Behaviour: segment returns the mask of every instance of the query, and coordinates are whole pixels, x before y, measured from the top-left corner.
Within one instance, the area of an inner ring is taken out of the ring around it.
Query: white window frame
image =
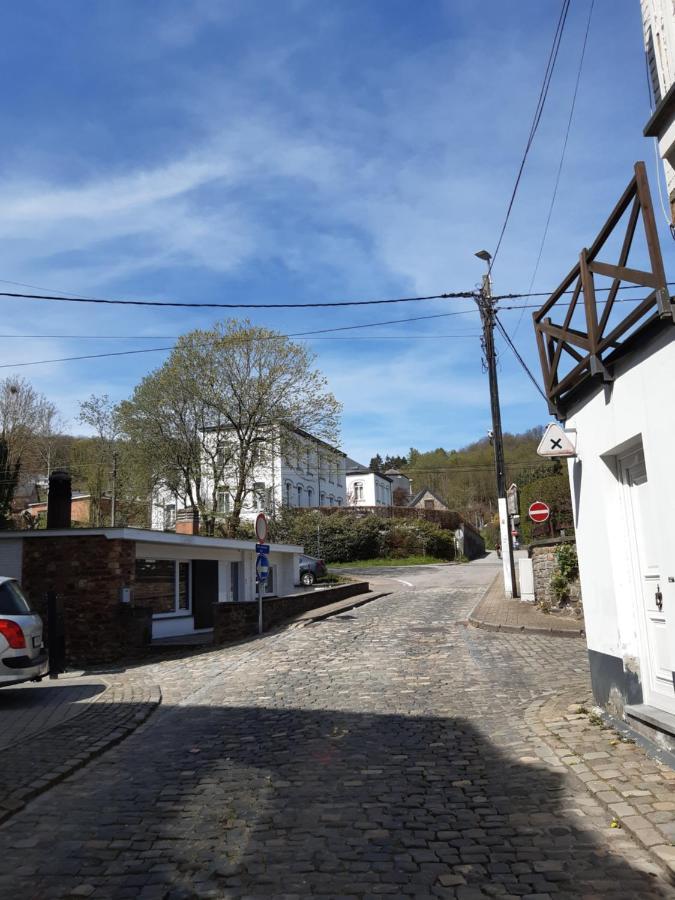
[[[154,556],[150,557],[139,557],[138,561],[150,560],[157,561],[168,561],[174,563],[174,611],[165,613],[153,613],[151,618],[156,619],[176,618],[189,616],[193,616],[192,577],[192,561],[169,557]],[[188,579],[187,583],[188,593],[188,605],[187,609],[179,609],[178,605],[179,589],[179,564],[188,564]]]

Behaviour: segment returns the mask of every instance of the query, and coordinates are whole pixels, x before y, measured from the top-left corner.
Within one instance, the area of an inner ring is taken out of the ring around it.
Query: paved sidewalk
[[[468,621],[472,626],[491,631],[514,633],[524,632],[538,634],[572,637],[581,637],[585,634],[583,620],[547,614],[531,603],[518,600],[510,600],[505,598],[501,571],[488,590],[469,616]]]
[[[10,687],[3,687],[0,691],[0,751],[30,737],[65,723],[86,710],[89,703],[99,700],[109,686],[107,681],[99,677],[84,677],[64,674],[57,679],[45,679],[39,684],[29,682]]]
[[[128,736],[147,718],[160,702],[161,692],[157,686],[127,682],[112,683],[91,702],[85,703],[82,711],[75,715],[57,717],[50,727],[37,733],[24,731],[22,738],[0,750],[0,824],[25,807],[28,801],[49,789]],[[48,716],[38,716],[31,722],[46,725]],[[89,684],[104,684],[101,679],[88,679]]]
[[[525,712],[525,722],[542,742],[537,748],[538,756],[554,768],[567,768],[582,781],[589,792],[608,812],[608,820],[613,828],[624,829],[646,849],[658,863],[666,867],[675,882],[675,770],[651,757],[631,739],[618,732],[593,711],[593,702],[590,689],[579,687],[534,701]]]

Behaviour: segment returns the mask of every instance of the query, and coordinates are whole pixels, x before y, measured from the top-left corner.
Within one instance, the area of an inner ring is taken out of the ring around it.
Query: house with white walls
[[[339,507],[346,504],[346,455],[336,447],[300,429],[287,429],[278,427],[270,432],[268,439],[259,450],[247,485],[241,517],[243,521],[254,521],[260,511],[273,515],[284,507],[298,508]],[[191,533],[192,516],[186,513],[191,507],[185,494],[177,494],[164,487],[159,487],[153,500],[152,527],[158,530],[179,530],[183,533]],[[215,519],[225,520],[232,510],[236,472],[225,466],[217,484],[209,477],[206,465],[202,480],[202,493],[206,496],[216,495]]]
[[[651,115],[644,129],[645,136],[652,137],[657,141],[659,154],[663,161],[671,220],[675,223],[675,5],[672,0],[641,0],[643,35],[651,97]]]
[[[675,521],[675,482],[672,459],[675,440],[672,388],[675,377],[675,299],[669,293],[644,163],[636,163],[633,178],[593,243],[581,252],[578,263],[533,318],[548,407],[564,425],[577,454],[568,461],[592,685],[596,702],[666,747],[675,748]],[[628,302],[620,302],[619,287],[630,285],[641,290]]]
[[[350,507],[361,507],[392,506],[392,481],[388,476],[360,465],[349,459],[346,473],[346,482],[347,502]]]

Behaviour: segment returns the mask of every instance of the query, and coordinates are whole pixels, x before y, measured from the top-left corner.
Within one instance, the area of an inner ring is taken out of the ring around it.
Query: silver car
[[[0,686],[31,680],[39,680],[48,673],[48,655],[44,648],[43,639],[43,624],[40,616],[32,610],[17,581],[11,578],[0,576]]]

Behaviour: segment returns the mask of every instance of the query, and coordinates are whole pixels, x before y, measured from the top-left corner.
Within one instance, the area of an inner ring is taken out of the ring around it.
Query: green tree
[[[196,330],[181,337],[166,363],[139,383],[131,399],[120,405],[121,423],[131,443],[154,465],[155,479],[195,506],[203,517],[212,519],[217,511],[217,492],[227,477],[233,501],[228,523],[231,533],[238,529],[243,505],[254,489],[251,479],[254,467],[270,463],[275,450],[291,454],[299,448],[303,431],[332,444],[337,442],[341,407],[327,387],[326,379],[314,366],[315,356],[304,346],[293,342],[278,332],[252,325],[249,321],[227,320],[208,330]]]

